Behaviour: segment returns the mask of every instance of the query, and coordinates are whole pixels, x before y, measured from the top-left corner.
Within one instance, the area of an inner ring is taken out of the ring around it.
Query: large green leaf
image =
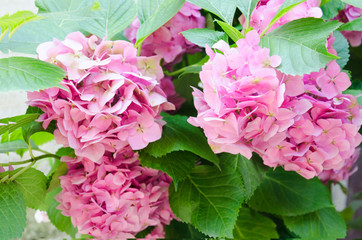
[[[314,212],[299,216],[289,217],[283,217],[284,222],[288,229],[300,236],[303,239],[318,239],[323,240],[340,239],[344,239],[346,236],[346,223],[337,211],[334,208],[330,207],[328,208],[324,208]]]
[[[343,9],[345,8],[345,4],[340,1],[342,0],[332,0],[321,6],[321,7],[323,14],[323,19],[328,20],[333,18],[338,15],[338,12]]]
[[[26,211],[24,198],[22,194],[19,190],[17,185],[13,183],[2,183],[0,186],[0,240],[6,240],[20,238],[25,227],[26,223]]]
[[[237,219],[238,211],[245,197],[242,181],[239,175],[232,165],[229,161],[221,162],[222,170],[220,171],[217,167],[213,166],[200,165],[195,167],[187,179],[179,183],[177,193],[172,184],[170,187],[170,194],[169,199],[171,207],[176,216],[185,222],[190,223],[200,231],[212,237],[225,237],[232,238],[233,228]]]
[[[142,41],[168,21],[181,9],[185,2],[185,0],[138,0],[138,15],[140,22],[140,27],[137,32],[137,40],[136,45],[142,43]]]
[[[23,91],[35,91],[52,87],[61,87],[60,82],[65,76],[64,70],[58,67],[46,62],[36,59],[24,57],[11,57],[9,58],[4,58],[0,59],[0,74],[2,78],[0,80],[0,92],[25,90]]]
[[[27,207],[36,208],[34,209],[40,208],[44,209],[44,202],[45,194],[46,190],[47,180],[46,176],[40,171],[33,168],[29,168],[29,169],[19,175],[15,178],[14,183],[16,183],[18,191],[21,191],[24,197],[25,201]],[[19,168],[13,171],[0,173],[0,178],[8,175],[12,176],[24,168]]]
[[[25,114],[23,115],[17,116],[8,118],[0,119],[0,135],[4,134],[6,132],[10,133],[23,126],[32,122],[37,119],[40,115],[41,114]]]
[[[188,0],[188,2],[192,3],[219,16],[221,19],[231,25],[233,20],[236,8],[236,1],[234,0]]]
[[[294,172],[288,172],[279,168],[274,171],[269,171],[264,178],[264,180],[259,187],[255,190],[254,194],[248,202],[249,206],[256,210],[285,216],[294,216],[309,213],[323,208],[332,206],[328,190],[320,181],[319,179],[315,178],[308,180]]]
[[[188,40],[193,43],[201,47],[205,47],[206,44],[211,47],[220,40],[222,40],[227,41],[228,37],[227,36],[224,32],[216,31],[208,29],[204,28],[206,29],[190,29],[182,32],[183,36]]]
[[[29,22],[40,19],[43,17],[34,14],[33,12],[29,11],[19,11],[11,15],[7,14],[1,17],[0,20],[0,29],[1,27],[0,41],[2,40],[5,35],[9,32],[9,39],[14,34],[16,30],[20,28],[23,25]]]
[[[80,31],[82,25],[86,25],[86,23],[94,18],[94,12],[92,11],[92,7],[95,0],[64,0],[60,1],[54,0],[36,0],[36,5],[39,10],[38,14],[44,17],[55,21],[59,28],[68,29],[79,29]]]
[[[238,172],[242,178],[245,188],[246,197],[247,201],[253,194],[255,190],[262,182],[266,173],[267,167],[263,165],[261,159],[255,154],[250,160],[239,154],[235,155],[226,153],[223,153],[220,157],[220,161],[229,161]]]
[[[362,8],[362,1],[358,0],[342,0],[343,2],[348,4],[351,5],[356,6],[354,7]]]
[[[339,28],[339,30],[348,31],[362,31],[362,17],[360,17],[356,19],[343,25]]]
[[[76,233],[77,233],[77,229],[72,225],[71,218],[65,216],[61,214],[61,210],[58,210],[57,207],[60,204],[53,198],[61,191],[61,187],[58,187],[47,193],[45,200],[47,207],[47,214],[52,224],[53,223],[57,228],[57,229],[68,234],[74,238]]]
[[[81,29],[89,32],[98,36],[102,38],[111,39],[116,35],[127,27],[133,20],[136,16],[137,12],[137,6],[135,0],[103,0],[99,1],[100,5],[99,10],[94,11],[91,19],[81,24]]]
[[[344,68],[349,60],[350,55],[349,52],[349,44],[346,38],[338,31],[334,31],[333,33],[333,37],[335,37],[335,40],[333,44],[333,50],[334,48],[337,52],[337,57],[338,55],[339,59],[337,59],[337,62],[341,68],[342,69]]]
[[[247,24],[247,29],[249,26],[249,20],[251,15],[257,4],[259,0],[237,0],[237,6],[245,17]]]
[[[276,229],[276,225],[271,219],[260,214],[247,208],[241,208],[239,211],[239,215],[234,228],[233,233],[234,240],[262,240],[277,239],[279,236]]]
[[[163,119],[168,123],[164,126],[161,139],[155,142],[149,144],[144,150],[148,154],[155,157],[160,157],[165,155],[171,152],[178,151],[188,151],[193,153],[217,165],[219,161],[217,157],[212,151],[203,133],[197,128],[189,124],[186,116],[174,115],[163,114],[164,118]]]
[[[176,188],[179,181],[184,180],[192,170],[196,162],[199,157],[191,152],[184,151],[180,151],[172,152],[161,157],[153,157],[146,153],[141,151],[140,154],[140,158],[141,164],[145,167],[147,167],[160,170],[167,173],[173,180]]]
[[[262,47],[270,48],[270,55],[279,55],[282,59],[282,63],[278,68],[281,72],[292,75],[301,75],[319,71],[319,69],[325,66],[329,62],[337,57],[327,52],[326,45],[326,40],[330,33],[339,27],[341,23],[334,21],[324,22],[323,20],[314,18],[305,18],[293,21],[283,25],[264,36],[261,40]]]
[[[282,4],[273,18],[261,34],[262,37],[278,20],[287,13],[295,7],[300,4],[308,0],[284,0]]]
[[[14,52],[19,52],[23,53],[36,54],[36,50],[38,45],[44,42],[51,41],[55,38],[62,40],[68,33],[78,30],[77,26],[75,23],[67,29],[58,27],[59,22],[53,19],[45,18],[34,22],[27,23],[26,27],[21,28],[17,31],[15,33],[11,39],[4,38],[0,43],[0,51],[4,52],[8,52],[10,50]]]

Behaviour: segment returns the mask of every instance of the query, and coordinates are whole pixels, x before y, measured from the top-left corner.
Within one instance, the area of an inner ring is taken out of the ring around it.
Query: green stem
[[[0,184],[4,182],[8,179],[9,179],[10,176],[8,175],[7,174],[4,178],[0,179]]]
[[[38,156],[31,159],[21,161],[5,163],[0,163],[0,167],[8,166],[13,165],[20,165],[28,163],[35,162],[41,159],[52,157],[53,158],[59,159],[61,158],[57,155],[53,154],[43,154],[45,155]]]
[[[13,181],[14,180],[20,175],[32,167],[36,162],[37,161],[32,161],[31,164],[30,164],[19,171],[10,178],[9,181]]]
[[[164,71],[164,74],[168,76],[174,76],[178,75],[186,70],[187,67],[183,67],[183,68],[177,70],[173,72]],[[194,66],[192,65],[191,65],[189,66]]]

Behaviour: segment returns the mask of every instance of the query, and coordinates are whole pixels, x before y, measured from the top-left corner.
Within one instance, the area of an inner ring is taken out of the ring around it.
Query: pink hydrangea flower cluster
[[[357,148],[352,156],[346,160],[342,168],[338,170],[324,170],[319,176],[320,179],[325,182],[331,180],[335,182],[339,182],[339,181],[348,179],[348,178],[358,170],[358,168],[355,164],[360,154],[360,148]]]
[[[346,23],[354,20],[362,16],[362,9],[353,6],[348,4],[345,4],[345,9],[340,11],[336,18],[338,21]],[[362,42],[362,31],[340,31],[353,47],[358,47]]]
[[[251,14],[249,27],[251,27],[256,30],[260,33],[267,27],[285,0],[268,0],[270,1],[262,0],[257,6]],[[269,32],[284,24],[297,19],[309,17],[320,18],[323,14],[322,10],[319,8],[321,0],[308,0],[300,4],[295,7],[279,19],[268,31]],[[245,17],[242,15],[239,19],[242,25],[245,27]]]
[[[163,77],[159,56],[147,57],[137,57],[137,50],[131,43],[124,41],[102,41],[95,36],[86,37],[78,31],[68,35],[64,41],[55,40],[40,44],[37,50],[40,59],[54,64],[64,69],[68,75],[61,83],[66,90],[58,88],[52,88],[37,92],[28,92],[29,105],[38,107],[44,112],[39,119],[46,129],[52,120],[56,120],[57,128],[54,133],[57,142],[74,149],[77,156],[86,157],[95,162],[99,163],[106,151],[115,153],[120,149],[129,145],[135,150],[142,149],[150,142],[158,140],[161,136],[163,122],[159,114],[163,110],[173,110],[175,106],[167,101],[167,97],[160,85],[160,81]]]
[[[250,159],[253,151],[258,153],[262,157],[265,164],[271,167],[283,166],[287,170],[295,171],[307,178],[311,178],[320,174],[325,170],[340,170],[347,159],[351,157],[355,149],[360,143],[362,138],[358,131],[362,121],[362,110],[353,96],[341,94],[350,86],[348,75],[341,71],[335,60],[328,64],[326,69],[322,69],[318,72],[302,76],[287,76],[277,71],[276,67],[282,62],[279,56],[269,56],[269,49],[259,47],[260,36],[254,30],[247,33],[245,39],[238,40],[236,48],[230,48],[225,42],[221,41],[212,46],[223,53],[215,53],[210,48],[206,48],[210,60],[204,65],[200,75],[203,87],[203,92],[195,89],[193,93],[198,116],[189,119],[189,123],[203,128],[208,141],[215,153],[226,152],[235,154],[239,153]]]
[[[62,192],[55,197],[60,203],[58,209],[62,210],[62,214],[66,216],[70,216],[73,224],[78,228],[79,233],[88,234],[100,240],[111,239],[133,239],[137,233],[142,231],[149,227],[155,226],[155,230],[145,238],[148,239],[155,239],[164,237],[163,225],[170,223],[174,216],[170,208],[168,201],[168,189],[171,179],[168,175],[160,171],[142,167],[140,166],[137,153],[133,153],[132,149],[128,147],[117,153],[116,158],[109,152],[102,157],[102,163],[98,164],[84,157],[76,157],[75,159],[68,157],[63,157],[62,161],[66,162],[69,169],[67,175],[60,177]]]
[[[182,60],[182,56],[186,53],[194,53],[200,50],[196,45],[186,40],[180,32],[196,28],[205,28],[205,19],[200,12],[200,8],[190,3],[186,2],[184,5],[176,15],[166,23],[144,40],[141,51],[141,55],[148,56],[158,55],[162,57],[164,61],[164,65],[173,66],[173,64]],[[124,32],[124,34],[131,42],[135,43],[137,32],[140,26],[139,18],[136,18]]]

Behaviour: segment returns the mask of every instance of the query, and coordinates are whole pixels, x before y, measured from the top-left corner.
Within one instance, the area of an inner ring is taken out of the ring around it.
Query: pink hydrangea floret
[[[102,163],[98,164],[86,158],[82,157],[71,158],[63,156],[62,161],[66,162],[69,169],[68,173],[64,176],[60,177],[62,192],[55,197],[60,203],[58,209],[62,210],[62,214],[66,216],[70,216],[73,224],[78,228],[79,233],[84,234],[88,234],[100,240],[111,239],[133,239],[137,233],[142,231],[149,227],[156,226],[155,230],[146,239],[154,239],[164,236],[163,229],[163,224],[169,224],[174,217],[168,202],[168,188],[171,181],[170,177],[160,171],[142,167],[140,166],[137,154],[133,153],[131,148],[125,148],[120,152],[118,152],[116,157],[108,153],[102,157]]]
[[[56,121],[57,130],[53,131],[57,142],[74,149],[77,156],[86,157],[95,162],[100,162],[105,151],[116,153],[120,149],[129,145],[135,150],[141,149],[147,146],[149,142],[157,141],[161,136],[163,121],[159,114],[163,110],[174,110],[174,105],[168,102],[166,95],[160,86],[160,81],[163,77],[159,56],[145,57],[137,57],[137,50],[131,43],[124,41],[103,41],[95,36],[86,37],[78,31],[70,34],[62,41],[56,39],[51,42],[40,44],[37,50],[39,59],[52,63],[64,69],[67,76],[61,83],[64,89],[60,88],[52,88],[36,92],[28,92],[29,105],[38,107],[44,112],[38,120],[43,122],[43,127],[47,128],[51,121]]]
[[[158,55],[162,57],[164,61],[164,65],[169,65],[171,66],[175,63],[181,61],[182,57],[185,53],[194,53],[200,50],[196,45],[186,40],[180,32],[196,28],[205,28],[205,19],[200,12],[200,8],[190,3],[186,2],[177,14],[171,19],[157,30],[144,40],[141,51],[141,55],[148,56]],[[129,28],[125,29],[124,34],[131,42],[135,43],[137,32],[140,26],[139,18],[136,18],[131,24]]]

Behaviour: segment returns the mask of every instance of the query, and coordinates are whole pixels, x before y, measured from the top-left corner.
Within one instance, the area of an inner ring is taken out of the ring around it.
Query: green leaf
[[[236,155],[224,153],[220,157],[220,161],[231,161],[233,166],[237,171],[240,175],[242,177],[245,189],[246,197],[247,201],[253,195],[255,190],[262,182],[266,173],[267,167],[263,164],[261,159],[256,154],[249,160],[243,156],[239,154]]]
[[[270,55],[281,55],[282,62],[278,69],[285,74],[296,75],[301,75],[319,71],[320,68],[325,67],[326,64],[337,57],[327,52],[325,44],[328,35],[342,24],[336,21],[323,22],[323,20],[314,18],[303,18],[285,24],[264,36],[261,40],[261,46],[270,49]]]
[[[60,147],[56,153],[56,155],[61,156],[67,156],[75,158],[75,156],[74,149],[73,149],[69,147],[62,147],[61,149]]]
[[[245,197],[241,179],[237,172],[229,161],[225,161],[221,163],[222,172],[214,166],[199,165],[195,167],[187,179],[179,183],[177,193],[172,184],[170,187],[170,194],[169,199],[171,208],[178,218],[187,223],[191,223],[200,231],[212,237],[225,237],[232,238],[233,227],[236,221],[239,209]]]
[[[349,31],[362,31],[362,17],[360,17],[352,21],[342,25],[338,30]]]
[[[356,7],[361,8],[362,8],[362,1],[358,0],[342,0],[343,2]]]
[[[262,37],[278,20],[287,13],[295,7],[300,4],[308,0],[285,0],[282,4],[278,10],[276,14],[265,29],[263,31],[261,34]]]
[[[323,14],[323,15],[322,19],[327,20],[331,19],[337,16],[339,11],[345,8],[345,4],[340,1],[342,0],[332,0],[321,6],[321,7]]]
[[[40,208],[44,209],[44,201],[46,189],[47,179],[45,175],[40,171],[33,168],[29,168],[29,169],[22,173],[21,175],[17,176],[14,182],[17,186],[17,189],[22,192],[25,200],[26,206],[32,208],[36,209]],[[13,171],[0,173],[0,178],[10,174],[10,178],[11,177],[24,168],[19,168]]]
[[[6,132],[10,133],[27,124],[32,122],[37,119],[40,115],[41,114],[24,114],[26,115],[22,115],[8,118],[0,119],[0,135],[4,134]],[[1,125],[4,124],[6,125]]]
[[[338,31],[334,31],[333,33],[333,37],[335,37],[335,40],[333,44],[333,50],[334,48],[337,52],[337,57],[338,55],[339,59],[337,59],[337,62],[341,68],[342,69],[345,67],[348,61],[350,56],[349,51],[349,44],[346,38]]]
[[[127,27],[133,20],[136,16],[137,12],[137,3],[133,0],[103,0],[99,2],[100,4],[100,10],[93,11],[93,18],[89,20],[84,24],[80,25],[82,29],[98,36],[102,38],[111,39],[116,35]]]
[[[141,151],[139,156],[141,164],[145,167],[147,167],[160,170],[167,173],[173,180],[176,190],[177,188],[178,182],[186,178],[187,176],[192,170],[196,162],[199,157],[191,152],[184,151],[180,151],[172,152],[161,157],[156,158],[151,156],[145,152]]]
[[[354,229],[358,229],[356,230],[362,231],[362,216],[360,216],[355,219],[349,222],[348,223],[348,227]]]
[[[190,224],[180,222],[174,219],[169,225],[165,225],[165,238],[168,239],[190,240],[191,239],[206,239],[205,235],[201,233]]]
[[[275,239],[279,238],[279,236],[276,229],[276,225],[271,219],[260,214],[247,208],[241,208],[239,211],[239,215],[234,228],[233,232],[234,240],[245,240],[243,239],[252,240],[264,240]]]
[[[187,1],[198,6],[217,15],[218,16],[224,21],[231,25],[233,20],[236,8],[236,1],[234,0],[189,0]]]
[[[303,239],[319,239],[323,240],[330,239],[344,239],[346,236],[346,225],[343,219],[337,211],[333,208],[329,207],[330,208],[324,208],[314,212],[299,216],[289,217],[283,217],[284,222],[288,229],[300,236]]]
[[[230,25],[224,22],[217,20],[216,20],[217,22],[229,37],[235,42],[236,42],[240,39],[244,37],[242,33],[238,30]]]
[[[40,131],[42,132],[37,132],[33,134],[32,134],[30,139],[38,146],[42,145],[51,141],[54,140],[54,135],[48,132]]]
[[[33,12],[29,11],[19,11],[11,15],[7,14],[1,17],[0,20],[0,29],[1,27],[0,41],[2,40],[5,35],[9,32],[9,40],[18,28],[19,29],[22,25],[23,25],[29,22],[40,19],[43,17],[34,14]]]
[[[142,239],[144,238],[149,234],[155,229],[155,226],[150,226],[148,227],[142,231],[137,233],[135,236],[137,239],[142,238]]]
[[[216,31],[208,29],[190,29],[188,30],[182,32],[182,33],[185,38],[191,42],[201,47],[205,47],[206,44],[211,47],[220,40],[222,40],[227,41],[228,37],[227,36],[224,32]]]
[[[254,194],[248,202],[249,206],[256,210],[285,216],[294,216],[309,213],[323,208],[332,206],[328,190],[320,181],[319,179],[315,178],[308,180],[294,172],[288,172],[279,168],[274,171],[269,171],[266,175],[264,180],[259,187],[255,190]]]
[[[94,0],[65,0],[61,1],[51,0],[36,0],[36,5],[39,9],[39,15],[49,19],[53,20],[57,23],[58,27],[69,30],[74,29],[80,29],[82,25],[86,25],[86,21],[89,21],[95,18],[92,8],[94,4]]]
[[[237,0],[237,6],[245,17],[247,24],[247,28],[248,28],[251,14],[255,8],[259,0]]]
[[[56,207],[60,204],[53,198],[61,191],[61,187],[57,187],[51,191],[46,195],[45,201],[47,205],[47,214],[52,224],[53,223],[57,228],[57,229],[68,234],[74,238],[76,233],[77,233],[77,229],[72,225],[71,218],[66,216],[62,215],[60,210],[56,209]]]
[[[51,179],[49,183],[49,188],[48,186],[47,192],[49,192],[56,188],[60,186],[60,182],[59,177],[64,175],[68,172],[68,168],[66,164],[63,162],[61,162],[57,167],[54,173],[51,178]]]
[[[22,194],[19,190],[17,185],[13,183],[2,183],[0,186],[0,240],[6,240],[20,238],[25,227],[26,223],[26,211],[24,198]]]
[[[186,116],[174,115],[163,114],[163,120],[167,122],[163,129],[163,131],[161,139],[155,142],[149,144],[144,150],[148,154],[155,157],[160,157],[165,155],[171,152],[178,151],[188,151],[193,153],[217,165],[218,165],[219,161],[217,157],[212,151],[203,133],[197,128],[189,124]]]
[[[185,0],[138,0],[138,17],[141,25],[137,32],[137,39],[136,46],[142,42],[146,38],[172,18],[182,7],[185,3]]]
[[[3,153],[14,152],[20,149],[28,149],[28,147],[27,143],[23,140],[13,140],[15,141],[11,141],[0,143],[0,153]],[[37,149],[39,147],[32,142],[31,141],[31,145],[33,149]]]
[[[36,59],[24,57],[11,57],[9,58],[4,58],[0,59],[0,74],[2,78],[0,82],[0,92],[15,91],[23,90],[26,91],[35,91],[52,87],[61,87],[60,82],[65,76],[64,70],[59,67],[53,65],[49,63]]]

